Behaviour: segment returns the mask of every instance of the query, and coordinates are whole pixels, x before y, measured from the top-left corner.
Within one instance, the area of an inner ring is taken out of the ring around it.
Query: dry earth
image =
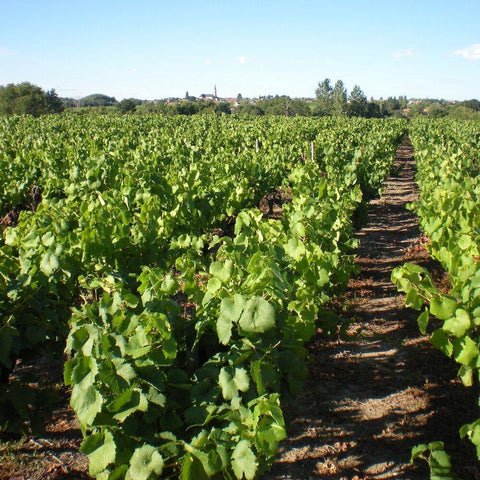
[[[370,204],[367,226],[357,233],[360,245],[356,252],[360,273],[350,281],[348,290],[339,303],[339,312],[350,322],[346,338],[331,340],[320,334],[309,343],[311,362],[306,387],[293,406],[287,407],[288,438],[282,445],[272,471],[264,476],[264,480],[305,480],[315,478],[329,479],[374,480],[399,479],[412,480],[429,478],[426,465],[409,465],[411,446],[421,442],[444,440],[463,479],[474,479],[477,473],[473,448],[458,438],[458,427],[479,415],[474,411],[475,395],[455,380],[456,367],[428,344],[428,338],[419,334],[416,322],[417,313],[404,308],[402,295],[398,294],[389,279],[392,269],[408,260],[433,268],[438,283],[448,289],[448,282],[439,266],[429,260],[415,217],[404,205],[416,199],[417,193],[413,182],[414,166],[411,146],[407,140],[398,151],[395,166],[396,175],[388,180],[382,197]],[[82,437],[72,412],[64,400],[57,405],[43,436],[0,443],[0,480],[87,479],[87,459],[77,451]],[[18,367],[37,369],[39,375],[47,376],[53,367],[41,364]],[[60,385],[61,369],[58,365],[56,374]],[[69,393],[60,387],[65,400]]]

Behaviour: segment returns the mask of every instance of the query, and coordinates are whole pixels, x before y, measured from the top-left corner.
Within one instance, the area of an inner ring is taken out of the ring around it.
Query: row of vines
[[[401,121],[346,119],[266,119],[126,117],[83,117],[67,115],[37,119],[14,117],[0,121],[0,170],[2,233],[0,246],[0,431],[27,431],[35,399],[11,374],[18,359],[35,358],[39,351],[67,353],[63,379],[71,389],[71,402],[84,436],[82,451],[88,455],[90,474],[100,479],[201,478],[253,479],[268,468],[286,431],[281,406],[302,389],[307,353],[304,345],[320,322],[329,330],[336,329],[335,316],[325,308],[329,300],[345,286],[354,267],[352,221],[369,199],[377,195],[407,126]],[[263,212],[257,206],[273,192],[281,198],[281,213]]]
[[[422,311],[417,321],[422,334],[429,332],[431,343],[459,365],[458,376],[466,387],[478,387],[480,364],[480,155],[480,124],[476,122],[456,122],[444,121],[417,121],[410,124],[409,133],[414,148],[417,166],[416,180],[420,189],[420,200],[410,207],[419,215],[421,228],[429,240],[427,246],[431,256],[440,262],[447,273],[451,284],[451,289],[446,293],[436,287],[428,270],[413,264],[407,264],[393,272],[392,279],[400,290],[406,293],[406,305]],[[429,461],[432,475],[439,475],[443,478],[452,478],[449,455],[444,451],[443,443],[439,441],[426,445],[418,445],[412,452],[412,458],[424,458]],[[480,417],[460,429],[460,436],[472,440],[480,460]]]

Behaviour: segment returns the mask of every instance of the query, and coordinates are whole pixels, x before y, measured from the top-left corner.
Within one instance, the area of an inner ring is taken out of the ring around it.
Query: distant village
[[[370,118],[383,118],[387,117],[410,118],[417,116],[426,116],[434,118],[451,117],[462,119],[480,119],[480,101],[475,99],[463,101],[436,99],[428,99],[408,98],[404,96],[373,99],[368,99],[357,85],[349,95],[340,80],[333,88],[329,84],[326,78],[315,92],[315,97],[293,98],[286,95],[269,95],[252,98],[244,98],[240,92],[236,97],[219,97],[217,90],[217,85],[213,86],[212,93],[203,93],[196,97],[186,91],[184,97],[170,97],[152,100],[145,100],[130,98],[119,101],[104,94],[92,94],[80,99],[64,98],[60,99],[66,109],[87,113],[89,111],[100,113],[112,112],[146,114],[160,113],[170,115],[191,115],[203,113],[228,114],[258,116],[265,115],[290,116],[356,116]],[[322,98],[321,85],[328,86],[326,94]],[[341,84],[341,90],[337,89],[337,84]],[[335,94],[340,92],[340,96]]]

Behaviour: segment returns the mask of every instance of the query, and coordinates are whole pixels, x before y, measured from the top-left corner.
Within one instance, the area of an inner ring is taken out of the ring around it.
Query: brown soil
[[[60,357],[54,358],[44,351],[35,361],[27,361],[17,360],[14,371],[10,374],[10,382],[19,381],[26,387],[46,395],[43,401],[31,414],[36,424],[43,424],[44,431],[39,433],[18,439],[4,435],[0,440],[0,480],[33,480],[88,479],[88,459],[79,452],[82,436],[74,413],[69,406],[70,390],[64,386],[62,381],[64,359]]]
[[[390,281],[391,270],[407,261],[423,265],[433,271],[435,280],[442,289],[448,289],[448,279],[439,265],[430,260],[424,246],[428,240],[420,233],[416,216],[404,206],[418,198],[414,180],[415,167],[411,145],[407,138],[397,152],[394,169],[396,174],[388,179],[381,198],[370,203],[367,225],[356,234],[360,244],[356,251],[359,274],[351,280],[342,302],[343,316],[350,322],[346,338],[328,341],[320,334],[309,344],[311,362],[305,392],[287,409],[288,439],[283,443],[273,469],[262,478],[266,480],[323,478],[327,479],[377,480],[390,479],[427,479],[430,471],[425,463],[409,465],[411,449],[415,444],[443,440],[459,473],[464,478],[474,478],[476,459],[472,445],[459,439],[458,430],[460,426],[478,417],[474,392],[462,386],[456,378],[456,366],[428,343],[428,337],[419,333],[416,321],[418,313],[404,307],[404,298]]]
[[[264,480],[308,479],[317,478],[336,480],[428,479],[428,469],[424,464],[409,465],[410,451],[415,444],[438,440],[444,441],[460,474],[465,480],[477,476],[475,453],[470,444],[459,439],[458,430],[461,425],[478,417],[474,392],[465,388],[455,379],[457,367],[429,344],[428,337],[419,334],[416,320],[418,313],[403,307],[403,295],[398,294],[390,279],[391,269],[408,261],[421,264],[433,270],[435,280],[445,291],[449,288],[448,279],[438,264],[430,260],[424,246],[428,240],[420,234],[416,218],[404,205],[416,199],[417,193],[413,182],[414,163],[411,145],[406,141],[398,151],[395,166],[396,175],[388,180],[381,198],[370,203],[367,226],[358,232],[357,262],[361,273],[350,281],[348,290],[339,303],[340,314],[350,323],[345,337],[332,340],[319,333],[309,344],[311,362],[306,387],[293,406],[287,407],[288,438],[282,445],[272,471],[264,476]],[[68,392],[58,386],[64,395],[47,424],[45,433],[41,436],[0,443],[0,479],[88,479],[88,460],[78,452],[81,436],[75,417],[68,405]],[[276,215],[276,198],[267,198],[265,204],[265,214]],[[55,367],[38,365],[43,376],[49,375]]]

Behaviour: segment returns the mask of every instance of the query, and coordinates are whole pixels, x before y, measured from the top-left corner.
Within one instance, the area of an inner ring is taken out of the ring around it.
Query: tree
[[[284,116],[290,116],[289,108],[290,106],[290,97],[286,96],[278,96],[278,95],[272,98],[263,100],[257,102],[257,106],[267,115]]]
[[[124,114],[129,113],[134,113],[136,110],[138,104],[141,103],[134,99],[130,98],[131,99],[124,99],[119,103],[117,109],[118,107],[119,112]]]
[[[368,116],[368,105],[367,98],[359,86],[355,85],[351,93],[349,98],[350,102],[348,106],[348,111],[351,116],[366,117]]]
[[[198,106],[194,103],[190,102],[177,102],[172,104],[168,105],[168,111],[172,114],[185,115],[187,116],[196,114],[199,110]]]
[[[63,109],[63,104],[53,89],[45,93],[42,88],[27,82],[16,84],[10,84],[0,87],[0,115],[18,114],[17,115],[29,114],[37,117],[44,114],[53,113],[60,113]]]
[[[394,112],[400,110],[401,108],[401,104],[398,98],[396,97],[388,97],[387,100],[383,101],[381,106],[383,111],[381,112],[385,116],[393,116]]]
[[[45,101],[46,99],[47,113],[59,113],[63,111],[64,107],[64,105],[62,101],[58,96],[55,90],[51,89],[52,90],[47,91]]]
[[[298,99],[292,99],[288,96],[277,96],[259,101],[255,104],[264,114],[269,115],[294,117],[292,116],[311,116],[311,111],[308,105],[305,101]],[[251,114],[260,114],[250,107],[249,112]],[[242,111],[244,108],[241,103]]]
[[[371,100],[371,101],[367,103],[367,117],[370,118],[381,118],[382,116],[381,110],[379,104]]]
[[[217,111],[218,113],[231,114],[232,108],[231,104],[227,102],[221,102],[217,103]]]
[[[450,110],[449,114],[452,118],[470,120],[475,120],[473,119],[480,120],[480,113],[471,108],[467,107],[463,105],[454,105]]]
[[[330,79],[326,78],[323,82],[319,82],[318,87],[315,92],[317,104],[316,113],[321,116],[331,115],[333,109],[332,88],[330,84]]]
[[[461,102],[460,105],[471,109],[477,112],[480,112],[480,101],[475,99],[471,99],[473,100],[469,100]]]
[[[444,107],[437,103],[435,104],[434,104],[429,108],[427,113],[429,117],[434,118],[442,118],[447,116],[448,115],[448,111]]]
[[[290,107],[289,108],[292,116],[311,116],[312,114],[309,104],[305,100],[299,99],[292,99],[290,103]]]
[[[347,101],[347,92],[342,81],[338,79],[332,92],[332,114],[336,116],[346,116],[348,108]]]
[[[111,106],[117,103],[115,97],[110,97],[106,95],[100,94],[91,94],[79,100],[79,105],[82,107],[110,106]]]
[[[263,109],[258,105],[253,104],[251,103],[247,100],[242,100],[242,102],[235,109],[235,113],[240,115],[251,116],[261,116],[265,115],[265,113]]]

